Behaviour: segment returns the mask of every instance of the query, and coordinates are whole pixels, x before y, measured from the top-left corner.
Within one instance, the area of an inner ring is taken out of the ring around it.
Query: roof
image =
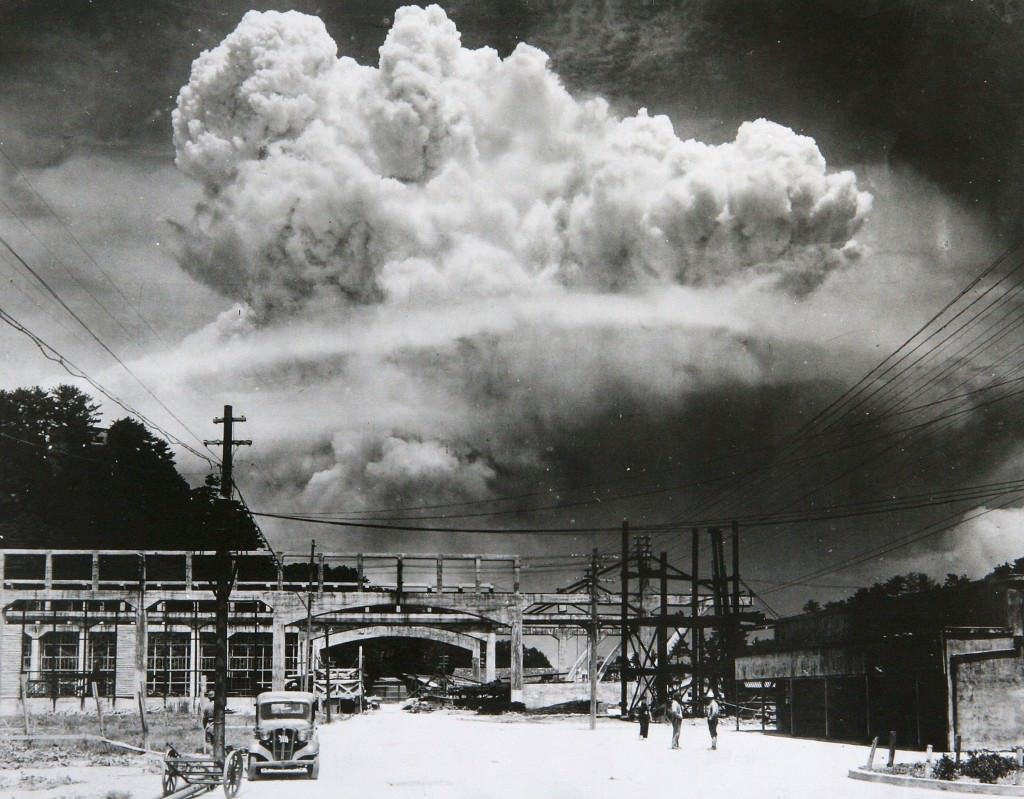
[[[315,701],[315,697],[312,693],[304,691],[269,691],[259,694],[256,698],[257,704],[272,701],[303,701],[311,703]]]

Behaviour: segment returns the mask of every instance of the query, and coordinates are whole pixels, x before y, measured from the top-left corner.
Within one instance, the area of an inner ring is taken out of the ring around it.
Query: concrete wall
[[[590,682],[572,682],[570,683],[527,683],[524,687],[524,703],[527,709],[540,709],[575,701],[590,702]],[[603,706],[611,705],[617,707],[620,700],[620,684],[616,682],[599,682],[597,694],[600,710],[603,714]]]
[[[1020,744],[1024,728],[1024,658],[1011,637],[974,639],[953,639],[946,642],[949,688],[949,736],[947,748],[954,749],[956,735],[960,735],[962,750],[990,749],[1001,750]]]

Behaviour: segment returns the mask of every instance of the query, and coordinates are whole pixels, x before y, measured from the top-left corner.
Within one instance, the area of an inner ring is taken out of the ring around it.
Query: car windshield
[[[271,701],[260,705],[260,715],[261,719],[308,719],[310,708],[309,704],[298,701]]]

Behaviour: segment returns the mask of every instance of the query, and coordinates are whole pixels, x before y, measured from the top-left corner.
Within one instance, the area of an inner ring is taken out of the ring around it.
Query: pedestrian
[[[718,721],[721,711],[719,704],[713,694],[708,701],[706,714],[707,722],[711,739],[711,750],[717,750],[717,731]]]
[[[669,717],[672,727],[672,749],[679,749],[679,742],[683,712],[679,692],[672,694],[671,701],[668,712]]]
[[[201,718],[204,731],[204,751],[207,751],[207,746],[212,751],[213,741],[213,728],[215,691],[211,689],[206,691],[205,698],[201,707]]]
[[[639,734],[641,739],[647,739],[648,735],[650,719],[650,711],[648,706],[646,700],[642,700],[638,706],[637,715],[640,727],[640,731]]]

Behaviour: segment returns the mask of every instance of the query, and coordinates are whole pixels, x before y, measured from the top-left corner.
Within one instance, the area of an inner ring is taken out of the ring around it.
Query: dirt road
[[[636,725],[602,718],[594,731],[585,717],[536,720],[445,713],[411,714],[386,706],[382,710],[320,728],[324,757],[319,780],[279,779],[244,782],[240,799],[333,799],[341,795],[403,799],[624,799],[677,796],[773,799],[829,799],[933,796],[934,792],[857,782],[846,777],[848,769],[865,763],[867,748],[789,739],[723,728],[717,751],[710,751],[706,726],[698,721],[684,723],[681,750],[671,751],[667,724],[652,725],[650,738],[641,742]],[[907,753],[901,760],[915,760],[919,756]]]
[[[684,721],[681,750],[670,750],[670,730],[666,724],[652,724],[649,740],[639,740],[637,725],[601,718],[593,731],[586,717],[481,716],[443,711],[412,715],[394,706],[320,727],[323,751],[320,779],[314,782],[300,777],[244,781],[238,799],[335,799],[346,796],[383,799],[615,799],[690,797],[697,799],[807,799],[861,797],[868,799],[932,799],[936,792],[860,782],[847,778],[848,769],[865,764],[867,747],[816,742],[735,730],[727,723],[720,728],[719,750],[710,752],[706,726],[700,721]],[[162,758],[154,756],[115,766],[53,765],[48,767],[0,769],[0,799],[160,799]],[[920,753],[898,753],[898,762],[920,761]],[[223,799],[219,790],[202,796]]]

